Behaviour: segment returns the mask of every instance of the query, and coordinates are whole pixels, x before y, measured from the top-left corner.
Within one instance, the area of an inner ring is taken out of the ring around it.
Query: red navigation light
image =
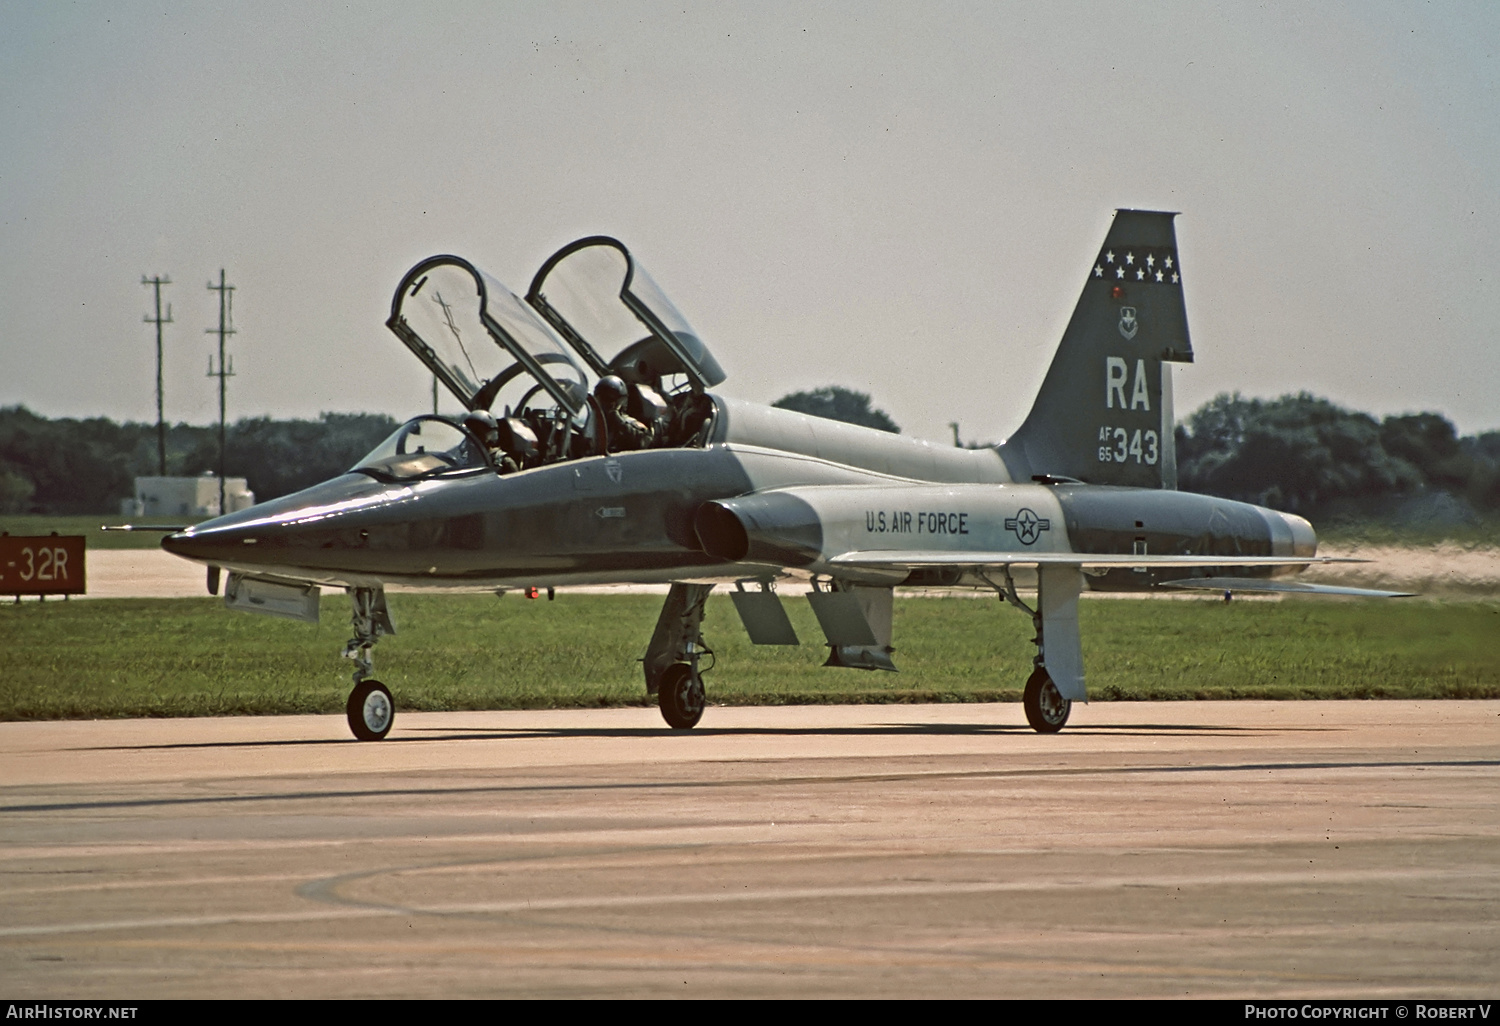
[[[1117,299],[1121,299],[1125,297],[1125,291],[1123,287],[1117,285],[1112,288],[1111,293],[1112,298]]]

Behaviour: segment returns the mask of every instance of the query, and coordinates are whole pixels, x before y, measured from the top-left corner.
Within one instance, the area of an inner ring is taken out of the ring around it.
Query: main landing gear
[[[1063,698],[1044,667],[1038,666],[1027,681],[1023,695],[1023,705],[1028,723],[1038,733],[1057,733],[1065,724],[1071,712],[1071,701]]]
[[[675,663],[668,667],[658,685],[658,703],[663,719],[674,729],[689,729],[695,726],[701,718],[706,702],[706,695],[702,679],[695,666],[688,663]]]
[[[642,660],[648,695],[655,694],[663,717],[669,726],[676,730],[692,729],[701,718],[706,702],[706,697],[699,664],[702,655],[711,652],[704,644],[700,629],[706,600],[714,585],[673,583],[646,653]]]
[[[354,635],[346,644],[343,655],[355,662],[356,668],[353,674],[354,686],[346,705],[347,720],[355,737],[362,741],[382,740],[389,732],[394,720],[395,707],[390,691],[383,683],[373,679],[373,649],[379,637],[396,633],[387,608],[382,588],[349,588],[353,607],[352,624]]]
[[[1044,625],[1040,608],[1033,609],[1020,600],[1016,592],[1012,576],[1007,566],[1005,570],[1005,582],[1003,587],[986,578],[1002,599],[1031,616],[1035,632],[1032,642],[1037,648],[1033,671],[1026,683],[1023,693],[1023,706],[1028,723],[1036,732],[1045,734],[1058,733],[1066,723],[1071,711],[1071,701],[1063,697],[1048,673],[1045,662]]]

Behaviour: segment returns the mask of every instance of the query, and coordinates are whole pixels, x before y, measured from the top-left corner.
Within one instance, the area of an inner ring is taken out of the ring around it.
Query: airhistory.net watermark
[[[15,1019],[47,1020],[60,1019],[135,1019],[139,1006],[107,1005],[86,1005],[70,1003],[40,1002],[8,1003],[5,1016],[6,1020]]]

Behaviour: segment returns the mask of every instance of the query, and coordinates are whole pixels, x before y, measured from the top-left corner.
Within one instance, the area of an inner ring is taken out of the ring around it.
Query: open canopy
[[[459,256],[441,255],[426,259],[407,272],[396,292],[387,325],[469,409],[489,409],[501,416],[520,415],[528,409],[549,415],[557,413],[580,425],[587,418],[588,377],[566,347],[539,316],[506,287]]]
[[[577,240],[548,258],[534,278],[526,298],[598,375],[614,374],[631,383],[654,386],[674,376],[681,376],[700,389],[715,386],[726,376],[695,331],[621,242],[602,235]]]

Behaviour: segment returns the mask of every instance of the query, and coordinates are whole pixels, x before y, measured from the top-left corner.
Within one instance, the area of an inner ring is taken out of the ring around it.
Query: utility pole
[[[233,376],[232,360],[226,363],[226,337],[235,334],[235,330],[230,326],[232,322],[232,295],[235,287],[226,284],[225,270],[221,269],[220,280],[216,286],[211,280],[206,288],[219,293],[219,322],[217,328],[204,329],[206,333],[218,335],[218,369],[215,370],[212,354],[209,359],[208,376],[219,378],[219,453],[218,466],[219,488],[219,515],[226,513],[226,413],[227,379]]]
[[[159,463],[159,476],[166,476],[166,430],[164,420],[163,348],[162,324],[172,323],[171,308],[168,303],[166,317],[162,317],[161,286],[171,284],[171,278],[163,276],[157,276],[149,279],[143,275],[141,281],[143,286],[149,284],[153,286],[155,315],[142,317],[145,323],[153,323],[156,327],[156,381],[157,427]]]

